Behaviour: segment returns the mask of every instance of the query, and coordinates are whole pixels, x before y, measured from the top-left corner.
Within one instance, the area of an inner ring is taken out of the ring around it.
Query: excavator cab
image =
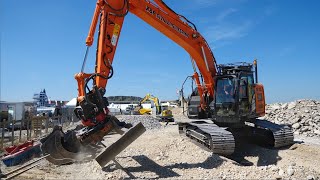
[[[215,80],[214,99],[208,99],[207,103],[209,107],[207,111],[200,108],[200,96],[197,88],[194,89],[188,101],[188,117],[195,119],[211,118],[217,124],[225,126],[238,127],[244,126],[244,122],[253,120],[264,115],[264,108],[265,104],[264,97],[263,86],[257,83],[256,65],[255,64],[240,62],[242,63],[238,63],[218,65],[218,72]]]
[[[215,96],[214,100],[210,104],[210,108],[213,121],[218,124],[232,126],[243,126],[245,121],[249,121],[254,119],[260,116],[264,113],[264,109],[262,110],[263,112],[257,112],[257,105],[264,107],[264,99],[263,86],[259,84],[255,83],[255,77],[254,79],[255,72],[253,64],[247,63],[234,63],[236,64],[219,65],[219,74],[216,78]],[[261,91],[256,91],[257,87],[261,88]],[[259,98],[257,97],[259,94]],[[257,74],[256,77],[257,80]]]
[[[216,83],[217,85],[215,96],[215,101],[214,110],[215,116],[226,117],[234,116],[236,113],[236,108],[235,104],[236,100],[236,96],[235,89],[236,89],[235,84],[235,79],[232,75],[228,77],[224,77],[217,79]]]

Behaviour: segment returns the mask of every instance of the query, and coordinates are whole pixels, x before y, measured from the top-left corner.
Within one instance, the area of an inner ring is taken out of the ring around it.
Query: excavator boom
[[[96,6],[94,14],[87,39],[86,44],[89,48],[93,43],[94,33],[98,24],[99,26],[96,65],[95,73],[102,75],[96,78],[96,86],[105,88],[108,80],[106,77],[109,75],[117,46],[118,41],[120,37],[125,16],[129,11],[171,39],[183,48],[190,54],[191,60],[194,65],[194,74],[193,76],[201,96],[201,107],[205,108],[207,105],[202,97],[207,96],[214,97],[214,78],[217,72],[215,59],[211,50],[207,42],[196,29],[195,25],[183,16],[176,13],[171,9],[161,0],[155,0],[151,1],[147,0],[98,0]],[[78,101],[82,101],[85,94],[84,88],[85,84],[85,80],[89,75],[82,72],[76,75],[79,90]],[[199,70],[203,78],[203,84],[200,80],[197,70]]]

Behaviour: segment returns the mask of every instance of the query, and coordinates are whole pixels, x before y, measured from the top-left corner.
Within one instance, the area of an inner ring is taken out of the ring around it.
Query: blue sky
[[[168,5],[178,13],[183,15],[196,24],[199,31],[208,41],[214,53],[218,63],[245,61],[251,62],[257,57],[259,65],[259,81],[264,84],[267,103],[282,102],[305,98],[320,99],[319,67],[320,37],[320,13],[318,9],[320,1],[314,0],[307,1],[293,0],[284,0],[280,1],[272,0],[191,0],[186,1],[178,0],[164,0]],[[2,0],[0,5],[1,25],[1,100],[14,101],[23,101],[32,100],[33,94],[45,88],[50,99],[68,100],[77,96],[77,85],[73,75],[80,71],[85,49],[85,39],[87,35],[96,1],[92,0],[70,0],[40,1]],[[131,95],[143,97],[147,93],[151,93],[162,99],[174,99],[178,97],[176,93],[187,75],[192,75],[192,67],[187,53],[180,47],[147,24],[130,13],[126,18],[114,61],[115,74],[113,78],[109,80],[107,88],[107,95]],[[93,72],[95,47],[92,46],[85,72]]]

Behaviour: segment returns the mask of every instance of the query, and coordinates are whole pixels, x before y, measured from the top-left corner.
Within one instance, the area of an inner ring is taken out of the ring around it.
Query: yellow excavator
[[[173,118],[172,111],[167,108],[164,108],[163,110],[162,106],[161,106],[158,98],[150,94],[148,94],[139,102],[138,106],[135,107],[133,111],[133,114],[140,115],[145,115],[150,114],[152,113],[152,109],[148,108],[144,108],[142,107],[142,103],[146,102],[148,100],[153,102],[156,110],[156,116],[161,118],[161,120],[172,120]]]

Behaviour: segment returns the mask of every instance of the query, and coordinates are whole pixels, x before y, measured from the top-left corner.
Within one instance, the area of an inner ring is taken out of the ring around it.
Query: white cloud
[[[247,13],[243,13],[243,8],[241,8],[243,4],[249,2],[246,0],[232,0],[228,1],[214,0],[193,0],[194,3],[201,7],[218,6],[222,5],[221,11],[215,12],[215,16],[212,18],[205,17],[201,19],[201,23],[206,25],[202,26],[205,27],[201,32],[211,46],[214,43],[213,49],[218,48],[226,45],[231,44],[236,40],[247,36],[252,29],[265,19],[264,18],[273,14],[278,10],[272,5],[265,6],[262,10],[260,14],[252,14],[248,16]],[[216,47],[217,41],[219,41],[219,45]]]
[[[233,8],[228,8],[230,9],[227,9],[221,12],[216,18],[217,21],[221,22],[222,21],[228,16],[233,13],[237,11],[237,10]]]
[[[208,7],[206,6],[211,6],[217,4],[217,2],[220,0],[194,0],[196,4],[197,2],[197,5],[205,6]]]
[[[198,8],[201,7],[206,7],[217,6],[219,4],[233,4],[231,5],[241,4],[246,2],[249,0],[190,0],[187,2],[190,2],[195,6]]]
[[[285,47],[279,50],[279,57],[283,57],[288,55],[292,53],[296,50],[296,47],[292,46],[287,46],[289,47]]]
[[[245,36],[248,34],[249,30],[252,26],[252,22],[251,21],[247,21],[245,22],[237,25],[231,24],[224,24],[208,27],[204,34],[205,38],[207,38],[210,44],[213,41],[228,41],[240,38]]]

